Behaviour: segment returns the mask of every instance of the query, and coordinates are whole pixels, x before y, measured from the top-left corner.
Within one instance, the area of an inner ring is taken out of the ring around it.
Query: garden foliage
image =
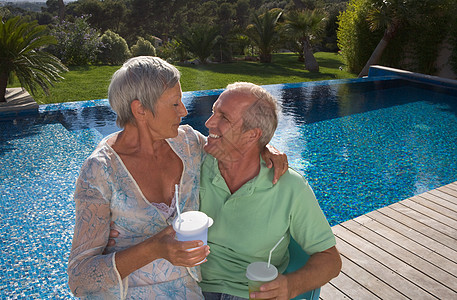
[[[48,50],[63,61],[67,65],[85,65],[96,61],[97,55],[101,46],[100,33],[95,29],[90,27],[87,21],[87,16],[82,16],[77,18],[76,18],[74,22],[66,21],[52,26],[51,33],[57,40],[57,44],[50,47]]]
[[[368,60],[381,39],[388,41],[388,45],[385,49],[378,64],[432,75],[437,69],[436,60],[445,42],[452,39],[452,20],[455,20],[455,7],[450,0],[424,0],[419,3],[414,0],[403,0],[399,1],[393,0],[386,1],[376,0],[350,0],[345,11],[339,15],[338,28],[337,34],[339,47],[348,71],[356,73],[360,72]],[[456,47],[452,51],[457,52]]]
[[[98,59],[100,63],[106,64],[110,64],[117,65],[122,64],[125,60],[131,56],[129,48],[125,40],[119,35],[108,29],[101,37],[101,41],[102,43],[100,48],[100,52],[98,55]]]
[[[44,46],[55,43],[55,39],[51,36],[46,34],[46,27],[38,25],[36,21],[30,22],[26,22],[20,17],[15,17],[4,22],[0,19],[0,102],[5,100],[5,95],[7,83],[11,81],[14,74],[19,79],[22,87],[27,88],[33,95],[39,87],[47,92],[48,86],[63,78],[59,73],[67,71],[67,68],[63,65],[59,59],[48,53],[40,50]]]
[[[142,56],[147,55],[152,56],[156,56],[156,50],[154,46],[153,46],[151,42],[141,37],[138,37],[136,44],[131,47],[131,50],[132,56]]]

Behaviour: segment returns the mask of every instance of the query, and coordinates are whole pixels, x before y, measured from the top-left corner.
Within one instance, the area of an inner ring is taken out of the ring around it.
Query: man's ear
[[[146,114],[145,108],[144,107],[139,100],[133,100],[130,105],[131,109],[133,115],[136,120],[140,120],[144,118]]]
[[[259,128],[254,128],[245,132],[246,136],[246,144],[257,145],[260,138],[261,138],[262,134],[262,130]]]

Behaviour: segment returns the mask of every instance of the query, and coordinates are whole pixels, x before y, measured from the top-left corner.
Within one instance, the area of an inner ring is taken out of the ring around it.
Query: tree
[[[195,25],[188,31],[189,32],[180,39],[185,48],[199,59],[202,64],[206,63],[207,58],[211,56],[212,51],[219,38],[220,38],[218,28],[207,25]]]
[[[322,34],[325,28],[325,15],[318,10],[307,10],[299,11],[295,10],[288,13],[286,17],[286,22],[284,26],[285,32],[299,41],[303,54],[305,67],[308,71],[315,72],[319,72],[319,66],[313,54],[312,43],[311,45],[312,40]]]
[[[59,73],[63,72],[68,70],[59,59],[52,55],[39,49],[47,45],[56,43],[55,38],[46,34],[46,26],[38,25],[36,21],[32,22],[24,22],[19,16],[0,23],[0,102],[6,102],[5,94],[8,81],[11,81],[14,73],[22,85],[21,86],[27,88],[33,95],[36,91],[37,87],[41,87],[45,93],[48,87],[58,80],[63,78]]]
[[[359,75],[361,77],[368,75],[368,71],[370,66],[378,63],[384,51],[392,40],[404,26],[410,23],[421,22],[423,19],[423,12],[431,15],[434,10],[439,7],[441,1],[431,0],[424,0],[419,2],[415,0],[370,0],[371,8],[368,13],[367,21],[369,22],[370,30],[374,31],[383,28],[384,32],[383,36],[376,47]]]
[[[259,15],[254,15],[252,22],[247,28],[246,33],[253,43],[259,48],[259,52],[260,62],[264,62],[267,63],[271,62],[273,49],[275,49],[280,39],[279,34],[277,29],[277,25],[278,21],[282,14],[282,11],[279,9],[273,9],[263,14]]]
[[[83,16],[75,19],[74,22],[65,21],[52,27],[50,32],[57,39],[57,44],[49,47],[48,51],[49,51],[61,59],[66,65],[85,65],[96,60],[97,55],[100,51],[101,42],[100,39],[100,33],[95,29],[90,27],[87,21],[87,16]]]

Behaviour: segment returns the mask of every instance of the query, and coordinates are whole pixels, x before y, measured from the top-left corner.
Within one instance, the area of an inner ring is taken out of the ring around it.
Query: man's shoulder
[[[301,186],[308,186],[308,182],[304,176],[297,171],[289,167],[288,169],[283,176],[282,175],[278,181],[278,183],[279,183],[283,185]]]

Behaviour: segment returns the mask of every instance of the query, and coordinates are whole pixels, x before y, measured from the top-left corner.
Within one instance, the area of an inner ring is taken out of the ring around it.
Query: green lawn
[[[262,85],[269,84],[302,82],[349,78],[355,78],[357,74],[352,74],[339,69],[343,64],[340,56],[334,53],[317,52],[315,56],[320,66],[320,73],[310,73],[304,69],[303,63],[298,62],[297,55],[290,53],[273,54],[273,62],[268,64],[262,64],[258,62],[239,61],[231,63],[199,65],[176,64],[182,75],[181,82],[183,91],[191,91],[223,88],[229,83],[236,81],[247,81]],[[99,99],[107,98],[107,91],[111,76],[120,66],[83,66],[79,67],[69,67],[70,71],[64,74],[65,79],[51,87],[49,97],[40,91],[34,98],[40,104],[76,101]],[[16,84],[8,87],[20,86]]]

